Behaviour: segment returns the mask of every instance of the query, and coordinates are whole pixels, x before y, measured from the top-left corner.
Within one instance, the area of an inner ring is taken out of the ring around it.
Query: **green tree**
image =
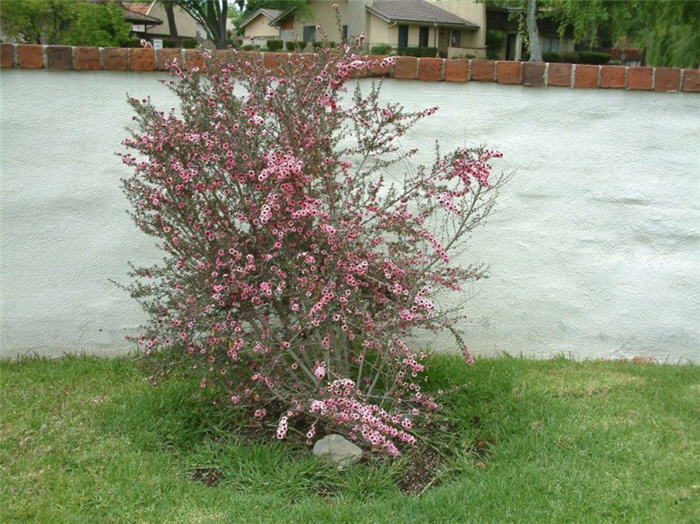
[[[208,38],[213,42],[217,49],[225,49],[227,46],[227,36],[226,23],[229,12],[229,5],[228,0],[164,0],[164,4],[177,5],[186,12],[206,30]]]
[[[624,38],[644,48],[646,62],[651,65],[658,66],[687,67],[698,67],[700,60],[700,3],[696,0],[661,0],[653,2],[633,0],[626,2],[608,2],[612,11],[611,18],[613,39]]]
[[[76,2],[72,0],[7,0],[0,3],[0,24],[8,37],[20,42],[38,44],[54,44],[63,43],[67,31],[76,18]]]
[[[560,37],[569,31],[576,43],[591,48],[604,44],[612,46],[619,42],[624,42],[641,47],[644,51],[647,63],[656,66],[697,67],[700,60],[700,1],[696,0],[539,0],[536,13],[537,17],[548,16],[558,23]],[[528,0],[485,0],[487,4],[513,8],[513,16],[520,20],[522,32],[527,35],[525,17]]]
[[[104,46],[118,46],[128,40],[131,29],[130,24],[125,20],[121,6],[112,2],[91,2],[84,0],[11,0],[0,3],[0,23],[9,37],[21,42],[41,44],[58,44]]]
[[[76,7],[77,15],[66,35],[66,42],[73,45],[117,47],[128,41],[132,26],[125,20],[123,10],[118,4],[111,2],[102,3],[84,2],[77,2]]]

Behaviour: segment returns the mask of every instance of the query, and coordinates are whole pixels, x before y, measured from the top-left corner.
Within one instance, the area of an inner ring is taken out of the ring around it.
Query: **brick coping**
[[[635,67],[612,65],[593,65],[558,63],[543,63],[473,59],[420,58],[400,56],[392,67],[371,67],[359,73],[360,77],[387,77],[402,80],[441,81],[462,83],[473,81],[536,87],[550,86],[555,87],[615,89],[664,92],[700,92],[700,69],[656,67]],[[167,62],[176,59],[190,67],[201,66],[202,62],[199,50],[189,49],[113,48],[18,44],[0,44],[0,66],[4,69],[92,70],[152,72],[165,70]],[[274,68],[286,53],[252,51],[247,53],[251,58],[258,57],[267,68]],[[227,54],[226,49],[216,54]],[[383,55],[371,58],[382,59]]]

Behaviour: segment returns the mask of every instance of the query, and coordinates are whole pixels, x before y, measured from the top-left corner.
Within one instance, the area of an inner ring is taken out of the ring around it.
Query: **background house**
[[[322,35],[317,33],[316,25],[326,32],[330,41],[338,42],[346,40],[348,36],[365,33],[367,48],[378,45],[387,45],[394,49],[410,47],[436,47],[440,54],[448,57],[464,55],[485,56],[485,27],[486,13],[484,4],[468,0],[344,0],[338,1],[341,22],[339,28],[331,2],[324,0],[310,0],[305,10],[292,9],[281,12],[269,9],[260,9],[245,19],[241,25],[245,36],[261,43],[269,39],[316,41],[322,39]]]
[[[148,4],[134,4],[121,3],[124,13],[124,19],[131,24],[131,35],[139,38],[148,34],[149,29],[162,24],[163,20],[149,15],[145,13],[146,9],[141,8],[141,6],[148,7]],[[130,8],[132,4],[135,9]]]
[[[322,34],[317,32],[316,26],[320,27],[322,32],[326,33],[329,41],[340,42],[347,40],[349,33],[348,27],[349,19],[348,0],[338,2],[341,23],[339,28],[336,18],[336,13],[333,7],[333,2],[321,0],[310,0],[306,9],[301,12],[297,9],[292,9],[282,12],[273,22],[279,29],[279,38],[285,41],[292,40],[302,40],[309,42],[324,40]],[[360,30],[357,34],[364,31]]]
[[[442,56],[449,57],[468,54],[475,55],[481,54],[484,50],[482,24],[476,23],[461,16],[470,13],[477,16],[484,8],[483,4],[479,6],[470,1],[459,1],[396,0],[376,0],[366,6],[367,15],[367,34],[369,45],[389,44],[396,48],[417,47],[435,47]],[[450,7],[460,14],[447,10]]]
[[[252,39],[254,44],[264,46],[267,40],[280,39],[280,30],[279,26],[273,23],[283,12],[275,9],[259,9],[253,13],[241,22],[240,27],[244,32],[246,39]]]
[[[134,23],[132,27],[132,31],[140,36],[147,36],[153,38],[165,38],[172,39],[175,35],[171,33],[169,25],[167,13],[163,4],[158,0],[154,0],[148,3],[130,2],[123,2],[122,4],[126,10],[147,17],[151,21],[143,26],[142,23]],[[207,31],[199,24],[185,11],[177,6],[173,6],[174,21],[177,34],[177,38],[195,38],[199,36],[206,39]]]

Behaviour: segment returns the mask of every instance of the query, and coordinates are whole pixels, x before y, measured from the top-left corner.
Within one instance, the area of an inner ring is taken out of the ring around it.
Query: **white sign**
[[[162,49],[163,47],[163,40],[161,39],[153,39],[152,45],[153,43],[153,49]]]

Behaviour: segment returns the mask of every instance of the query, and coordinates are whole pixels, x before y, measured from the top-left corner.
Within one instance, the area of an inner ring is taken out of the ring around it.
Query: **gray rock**
[[[315,442],[312,453],[316,456],[325,458],[341,466],[346,466],[360,459],[362,455],[362,450],[357,446],[342,436],[337,434],[331,434]]]

